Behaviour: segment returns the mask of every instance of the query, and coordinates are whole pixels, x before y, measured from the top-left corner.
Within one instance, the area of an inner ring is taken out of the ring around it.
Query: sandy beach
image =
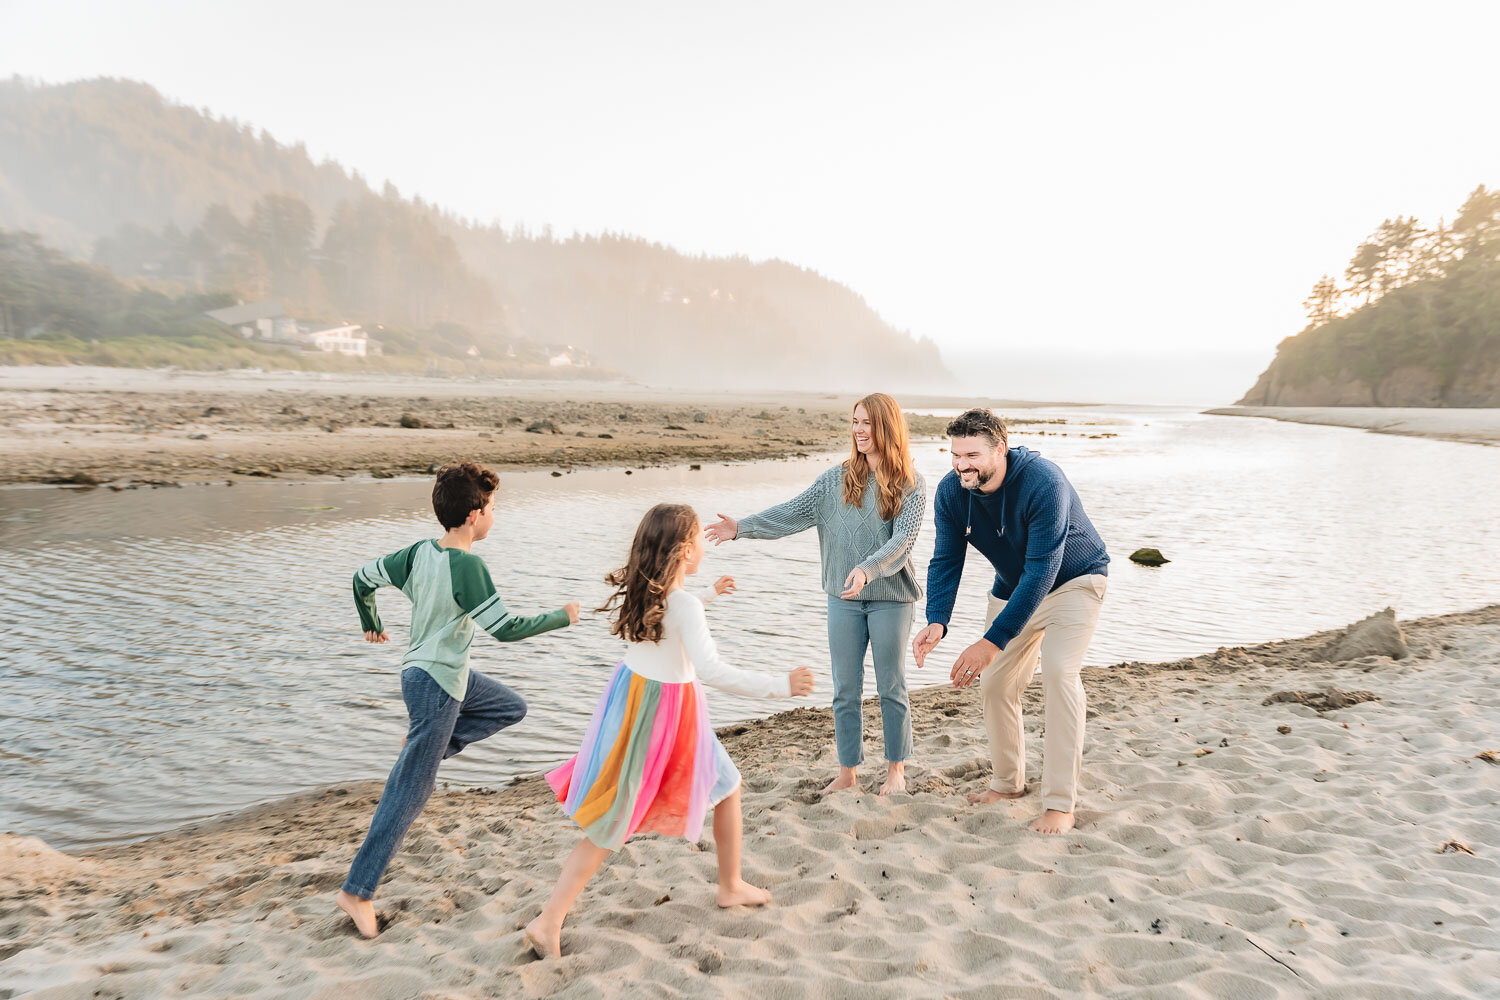
[[[1259,417],[1289,422],[1346,427],[1376,432],[1491,445],[1500,444],[1500,409],[1451,408],[1231,406],[1203,411],[1213,415]]]
[[[724,393],[668,390],[624,382],[452,379],[289,372],[204,372],[27,366],[0,368],[0,483],[38,482],[125,487],[259,478],[425,474],[435,465],[466,458],[498,466],[569,468],[587,466],[639,466],[698,460],[729,461],[785,457],[845,446],[852,395],[769,392]],[[912,408],[988,405],[1013,409],[1046,405],[1038,402],[910,397],[902,402]],[[912,432],[920,437],[941,435],[945,419],[912,415]]]
[[[829,712],[804,708],[725,730],[725,743],[745,775],[746,874],[774,890],[774,904],[759,911],[714,909],[712,846],[645,836],[629,843],[585,890],[564,934],[564,959],[538,962],[522,949],[519,928],[536,913],[576,835],[537,777],[501,789],[441,789],[411,832],[376,901],[390,922],[378,941],[360,941],[330,901],[371,813],[379,783],[331,787],[137,844],[67,856],[28,838],[0,837],[0,998],[191,997],[429,998],[514,996],[953,997],[1493,997],[1500,978],[1500,765],[1475,756],[1500,747],[1500,605],[1402,624],[1410,654],[1399,659],[1338,647],[1342,631],[1157,664],[1130,663],[1084,671],[1091,704],[1079,830],[1064,839],[1027,833],[1035,796],[1001,807],[969,807],[964,796],[983,787],[988,771],[975,692],[936,686],[913,694],[917,741],[908,797],[874,797],[875,768],[865,768],[865,789],[820,801],[814,791],[834,768]],[[1039,686],[1027,701],[1029,772],[1038,774]],[[395,751],[400,732],[372,733]],[[878,710],[867,702],[867,735]]]

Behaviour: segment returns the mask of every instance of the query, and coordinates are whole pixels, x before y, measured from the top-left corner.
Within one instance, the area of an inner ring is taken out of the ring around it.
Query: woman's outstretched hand
[[[366,631],[364,634],[366,641],[372,643],[383,643],[391,641],[385,629],[378,632],[374,631]]]
[[[580,616],[580,603],[575,601],[566,603],[563,608],[569,619],[570,625],[578,623]]]
[[[736,588],[734,577],[726,575],[721,577],[713,583],[713,589],[717,595],[721,596],[734,593]]]
[[[789,683],[791,696],[806,696],[814,690],[814,675],[809,667],[803,666],[794,669],[789,672]]]
[[[707,526],[704,530],[705,537],[716,545],[728,540],[732,540],[737,537],[738,524],[737,520],[721,513],[718,521]]]
[[[863,568],[855,567],[849,574],[844,583],[845,588],[840,597],[846,600],[852,600],[856,599],[868,582]]]

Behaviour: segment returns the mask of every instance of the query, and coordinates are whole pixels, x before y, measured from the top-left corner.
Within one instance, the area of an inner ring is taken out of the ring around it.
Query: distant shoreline
[[[1234,406],[1204,410],[1204,414],[1215,415],[1268,418],[1284,422],[1344,427],[1379,433],[1418,437],[1484,445],[1500,445],[1500,408],[1311,407]]]
[[[38,483],[119,488],[282,478],[427,475],[432,466],[459,460],[525,468],[637,467],[705,461],[745,461],[803,456],[844,446],[854,393],[680,390],[622,381],[522,380],[293,372],[222,372],[84,367],[9,366],[0,370],[0,484]],[[910,410],[986,405],[1012,410],[1067,404],[922,395],[901,398]],[[913,412],[909,419],[917,437],[940,437],[947,419]]]

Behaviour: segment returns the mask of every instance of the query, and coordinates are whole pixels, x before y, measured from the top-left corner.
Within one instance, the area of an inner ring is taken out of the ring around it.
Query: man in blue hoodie
[[[971,803],[990,803],[1025,795],[1025,757],[1020,698],[1040,664],[1045,702],[1041,816],[1032,822],[1031,830],[1058,835],[1072,830],[1082,754],[1086,702],[1080,671],[1104,599],[1109,556],[1070,482],[1057,466],[1026,447],[1010,448],[1004,423],[987,409],[970,409],[948,424],[953,469],[938,485],[934,500],[935,544],[928,570],[926,626],[912,641],[918,666],[946,634],[969,544],[975,547],[995,568],[985,635],[962,650],[950,673],[954,685],[963,689],[978,679],[992,758],[992,774],[987,791],[971,797]]]

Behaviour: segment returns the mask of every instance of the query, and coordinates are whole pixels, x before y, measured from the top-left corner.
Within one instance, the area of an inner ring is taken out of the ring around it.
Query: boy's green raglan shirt
[[[422,668],[453,698],[463,700],[468,679],[468,652],[476,624],[501,641],[514,641],[569,625],[567,613],[560,609],[541,615],[525,617],[510,616],[500,599],[483,560],[467,551],[443,548],[430,539],[372,561],[353,575],[353,593],[364,631],[382,631],[382,626],[373,595],[381,586],[392,586],[404,592],[412,602],[410,642],[402,664]]]

